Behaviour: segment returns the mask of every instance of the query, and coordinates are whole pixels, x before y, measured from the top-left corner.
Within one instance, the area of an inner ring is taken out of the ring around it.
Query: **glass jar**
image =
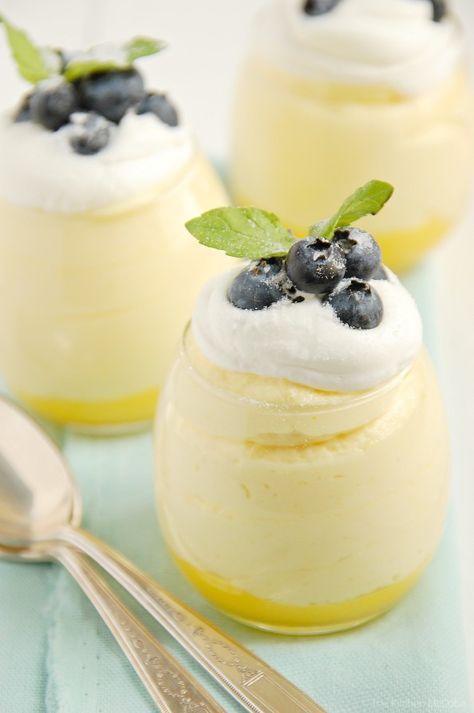
[[[0,200],[0,333],[0,372],[10,388],[21,400],[48,419],[80,428],[107,431],[140,426],[153,417],[158,392],[170,363],[198,291],[204,282],[228,262],[224,255],[200,246],[183,228],[186,220],[208,209],[229,203],[223,186],[212,168],[200,153],[195,152],[190,161],[165,184],[145,190],[128,202],[113,205],[108,208],[73,214],[45,211]]]
[[[339,84],[295,76],[252,53],[242,67],[236,93],[233,133],[231,171],[233,193],[236,203],[276,210],[284,223],[302,237],[308,234],[308,228],[322,216],[332,215],[339,205],[341,196],[348,195],[358,186],[376,177],[391,182],[396,188],[394,197],[380,214],[360,224],[376,234],[387,265],[397,272],[411,267],[458,223],[467,204],[473,175],[474,139],[474,96],[467,72],[462,68],[434,88],[412,95],[403,95],[387,86]]]
[[[411,368],[374,390],[352,393],[320,392],[282,380],[225,371],[210,364],[197,349],[189,329],[162,396],[156,427],[157,501],[162,531],[172,555],[189,581],[217,608],[233,618],[256,627],[287,634],[327,633],[356,626],[385,612],[411,588],[433,555],[443,528],[448,492],[448,450],[445,418],[434,373],[425,353],[421,354]]]

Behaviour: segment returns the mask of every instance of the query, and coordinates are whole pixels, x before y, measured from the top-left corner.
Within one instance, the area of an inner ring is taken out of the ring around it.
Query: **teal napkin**
[[[152,438],[149,433],[121,439],[91,439],[69,434],[63,440],[64,454],[74,470],[84,498],[85,526],[115,546],[190,605],[196,608],[248,646],[327,708],[328,713],[411,713],[470,713],[468,696],[466,667],[456,559],[455,524],[451,516],[438,554],[419,584],[391,613],[355,631],[326,637],[290,638],[257,632],[232,622],[214,611],[183,579],[168,557],[160,535],[154,507]],[[0,713],[142,713],[155,710],[138,679],[98,616],[66,572],[53,565],[0,563]],[[243,710],[216,687],[213,681],[145,614],[144,619],[172,651],[211,688],[228,712]],[[424,315],[428,342],[432,348],[434,340],[428,299],[433,286],[427,269],[409,277],[406,282],[417,298]]]

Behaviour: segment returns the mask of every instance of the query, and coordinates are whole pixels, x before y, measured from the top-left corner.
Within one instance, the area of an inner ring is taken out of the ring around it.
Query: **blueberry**
[[[137,114],[152,113],[164,123],[171,127],[176,127],[179,123],[178,113],[165,94],[148,93],[142,101],[138,105],[136,110]]]
[[[238,274],[233,281],[228,290],[227,296],[230,302],[237,308],[247,310],[262,310],[285,297],[285,274],[283,268],[283,260],[279,258],[269,258],[253,262]]]
[[[316,294],[323,294],[331,291],[344,276],[346,267],[344,254],[336,243],[320,238],[307,238],[294,243],[290,249],[286,261],[286,271],[291,282],[301,291]]]
[[[17,109],[13,118],[15,123],[20,123],[28,121],[31,121],[31,94],[27,94],[23,99]]]
[[[355,278],[350,278],[343,280],[333,292],[326,297],[324,301],[331,306],[340,320],[345,324],[352,328],[359,329],[373,329],[379,325],[383,316],[383,305],[380,297],[374,288],[366,282]]]
[[[446,0],[431,0],[433,7],[433,22],[441,22],[447,14],[447,7]]]
[[[381,251],[379,246],[372,236],[367,232],[357,228],[351,227],[336,230],[333,240],[341,249],[344,253],[346,258],[346,270],[345,277],[356,277],[365,280],[369,279],[381,264]]]
[[[303,9],[305,13],[311,16],[316,16],[325,14],[333,10],[334,7],[339,4],[340,0],[307,0],[304,4]]]
[[[376,271],[375,271],[371,277],[372,280],[388,280],[388,276],[386,271],[382,264],[380,264]]]
[[[31,118],[33,121],[52,131],[56,131],[63,126],[68,123],[70,115],[78,108],[78,97],[74,86],[68,82],[52,83],[48,81],[40,83],[31,96],[30,104]]]
[[[94,113],[88,114],[79,114],[73,115],[69,141],[72,148],[76,153],[83,155],[92,155],[97,153],[101,150],[108,144],[110,137],[110,132],[112,125],[108,120]]]
[[[82,108],[93,111],[115,123],[119,123],[129,108],[137,104],[143,99],[145,92],[143,79],[137,70],[133,68],[125,70],[118,70],[99,72],[79,79],[76,84],[78,91]]]

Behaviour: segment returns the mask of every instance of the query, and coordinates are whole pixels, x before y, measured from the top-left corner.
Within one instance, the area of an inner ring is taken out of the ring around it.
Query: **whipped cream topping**
[[[238,271],[234,269],[211,280],[200,293],[192,319],[192,332],[199,348],[210,361],[223,369],[285,379],[323,391],[355,391],[373,388],[398,374],[411,364],[421,349],[422,339],[421,319],[413,299],[394,275],[387,270],[390,279],[371,281],[372,286],[377,290],[383,302],[384,316],[379,326],[370,330],[356,330],[343,324],[329,305],[323,305],[317,297],[308,295],[304,302],[294,303],[284,299],[261,311],[240,310],[227,300],[228,287]]]
[[[103,208],[132,199],[144,190],[158,185],[178,172],[191,158],[195,146],[188,128],[181,127],[169,127],[152,114],[137,115],[131,110],[112,131],[108,146],[94,155],[85,156],[75,153],[69,143],[70,134],[77,129],[70,124],[55,132],[51,132],[31,122],[13,123],[10,115],[0,118],[0,197],[12,203],[58,212],[71,213]]]
[[[427,0],[343,0],[329,13],[318,16],[309,16],[302,11],[303,0],[273,0],[257,18],[254,45],[255,52],[285,71],[315,80],[388,86],[404,94],[413,94],[430,88],[449,77],[461,61],[464,47],[460,26],[454,17],[448,15],[440,23],[432,20],[432,4]]]

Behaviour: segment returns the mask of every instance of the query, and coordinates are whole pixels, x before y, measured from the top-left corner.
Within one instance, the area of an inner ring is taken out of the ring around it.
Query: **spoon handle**
[[[90,556],[125,588],[184,648],[192,656],[248,711],[254,713],[326,713],[323,709],[299,689],[246,648],[199,614],[182,603],[120,554],[107,545],[83,530],[68,528],[60,533],[61,540]]]
[[[51,552],[52,556],[66,568],[90,600],[110,630],[148,691],[153,701],[163,713],[188,713],[195,711],[201,713],[225,713],[224,709],[209,695],[201,685],[159,642],[138,620],[132,612],[123,604],[85,556],[78,551],[65,547],[58,547]]]

